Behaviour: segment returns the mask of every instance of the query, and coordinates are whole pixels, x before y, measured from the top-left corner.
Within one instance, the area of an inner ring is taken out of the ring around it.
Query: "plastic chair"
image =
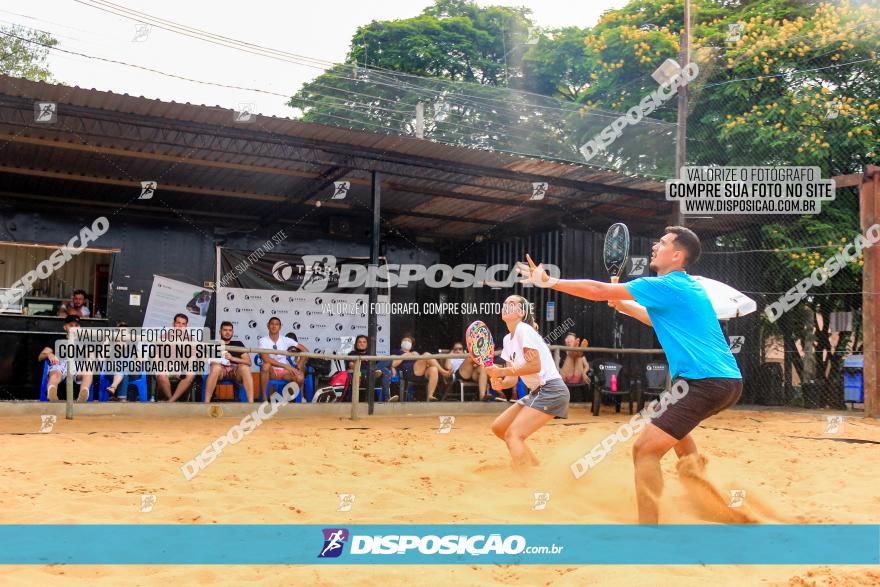
[[[400,380],[399,373],[393,377],[389,377],[389,397],[385,398],[381,384],[374,388],[377,402],[385,402],[390,400],[390,383],[399,383]],[[353,380],[353,372],[349,370],[349,377],[343,392],[343,399],[340,401],[351,401]],[[357,391],[361,391],[368,380],[366,375],[362,373],[360,378],[361,388]]]
[[[239,401],[243,403],[247,403],[247,398],[246,391],[243,384],[232,379],[218,379],[215,385],[227,384],[228,385],[232,385],[239,398]],[[202,384],[199,397],[200,402],[204,401],[207,377],[209,376],[207,370],[203,375]],[[216,391],[216,386],[215,387],[215,393]]]
[[[427,379],[422,378],[422,381],[409,381],[410,373],[407,369],[396,368],[396,375],[390,379],[390,383],[398,383],[399,395],[401,401],[414,401],[415,385],[418,384],[427,386]]]
[[[668,375],[668,364],[660,362],[650,362],[645,366],[644,381],[639,382],[640,384],[637,393],[637,410],[641,412],[645,403],[645,396],[653,396],[659,398],[666,388]]]
[[[521,399],[529,394],[529,390],[520,377],[517,382],[517,400]]]
[[[292,381],[270,378],[265,389],[260,391],[260,395],[261,401],[267,401],[269,398],[273,390],[280,386],[282,389]],[[295,403],[302,403],[303,399],[303,390],[299,389],[295,398]],[[263,363],[261,356],[258,353],[253,360],[258,367],[262,367]],[[307,382],[310,378],[308,375],[308,367],[303,387],[308,386]],[[295,366],[290,357],[287,357],[287,361],[291,366]],[[312,385],[312,394],[313,392],[313,383]]]
[[[125,374],[117,389],[116,394],[119,398],[120,390],[124,390],[125,396],[127,399],[129,390],[129,386],[133,386],[137,389],[138,401],[143,402],[148,402],[147,381],[147,375],[143,372],[139,375],[133,378],[130,374]],[[112,382],[113,374],[107,374],[101,373],[99,379],[99,387],[97,391],[98,401],[105,402],[109,400],[109,393],[105,390],[109,384],[104,382],[108,379]]]
[[[593,416],[598,416],[600,411],[601,405],[602,395],[608,395],[615,398],[616,413],[620,413],[622,397],[627,397],[629,405],[629,413],[633,415],[633,395],[631,386],[629,390],[622,390],[623,384],[621,377],[622,364],[611,361],[603,361],[598,363],[598,372],[593,381],[593,393],[592,412]],[[617,385],[612,385],[613,380]],[[615,392],[612,387],[617,387]]]
[[[40,401],[47,402],[48,398],[47,390],[48,386],[48,375],[49,363],[48,359],[44,359],[44,367],[42,377],[40,393]],[[93,390],[95,379],[93,376],[93,380],[89,388],[89,397],[88,401],[94,401],[95,397]],[[74,393],[78,393],[78,386],[74,380]],[[59,383],[59,389],[62,387]]]

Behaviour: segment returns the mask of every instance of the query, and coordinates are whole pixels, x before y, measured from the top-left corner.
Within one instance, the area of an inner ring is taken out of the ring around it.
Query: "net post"
[[[357,359],[354,363],[352,381],[351,416],[350,420],[358,420],[359,393],[360,378],[361,366],[361,360]]]
[[[73,359],[67,359],[67,367],[66,388],[67,392],[66,399],[66,411],[65,415],[66,419],[71,420],[73,419],[73,403],[74,381],[75,376],[73,371],[74,363]],[[73,339],[73,328],[69,328],[67,335],[67,342],[71,343]]]

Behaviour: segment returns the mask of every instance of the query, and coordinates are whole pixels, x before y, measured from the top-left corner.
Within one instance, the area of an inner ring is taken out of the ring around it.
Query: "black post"
[[[372,171],[372,213],[370,259],[370,265],[371,271],[377,271],[379,263],[380,233],[380,188],[381,176],[379,172]],[[377,332],[377,316],[375,311],[378,293],[376,287],[368,287],[368,300],[369,304],[368,325],[368,335],[369,339],[368,352],[371,356],[376,354]],[[375,363],[368,363],[367,391],[368,397],[368,414],[372,415],[374,411]]]

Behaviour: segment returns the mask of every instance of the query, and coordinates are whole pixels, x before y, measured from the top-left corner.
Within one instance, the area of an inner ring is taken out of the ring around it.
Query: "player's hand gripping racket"
[[[484,322],[476,320],[467,328],[465,338],[469,354],[476,365],[487,367],[493,365],[495,348],[490,330]]]

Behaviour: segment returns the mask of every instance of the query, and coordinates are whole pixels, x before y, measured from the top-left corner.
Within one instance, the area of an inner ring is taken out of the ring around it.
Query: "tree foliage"
[[[47,66],[47,59],[49,47],[56,45],[57,41],[48,33],[27,28],[16,25],[10,26],[0,26],[0,73],[11,76],[23,78],[35,81],[53,81],[52,75]]]

